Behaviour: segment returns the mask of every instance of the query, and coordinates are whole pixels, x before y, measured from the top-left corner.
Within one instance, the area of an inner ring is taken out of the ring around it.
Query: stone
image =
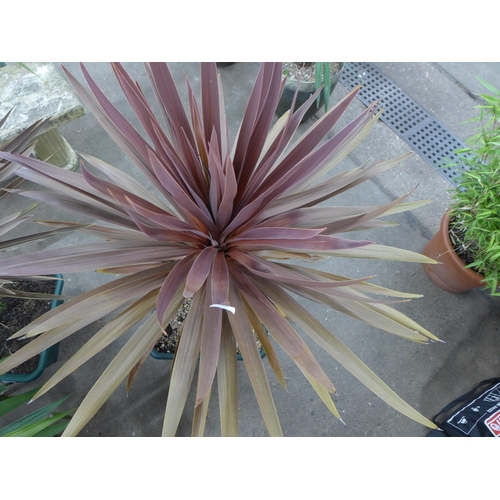
[[[0,69],[0,117],[5,116],[10,109],[15,108],[0,131],[0,146],[10,141],[20,133],[38,120],[50,118],[41,130],[40,141],[40,147],[35,148],[35,154],[42,159],[65,168],[76,168],[77,155],[59,133],[57,128],[84,115],[84,108],[69,85],[52,63],[36,63],[10,64]],[[57,148],[47,154],[47,149]],[[58,136],[58,140],[54,141],[54,135]],[[49,133],[46,139],[44,133]],[[67,147],[67,151],[60,150]]]

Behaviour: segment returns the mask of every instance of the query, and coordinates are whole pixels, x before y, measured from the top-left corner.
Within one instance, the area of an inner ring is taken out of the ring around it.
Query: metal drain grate
[[[369,63],[348,63],[352,71],[348,67],[344,69],[340,82],[351,91],[361,83],[362,87],[357,97],[365,104],[369,105],[378,100],[378,108],[385,108],[380,119],[396,133],[416,152],[425,160],[441,175],[453,185],[457,187],[460,172],[467,169],[454,152],[466,145],[446,129],[446,128]],[[447,166],[449,159],[457,166]]]

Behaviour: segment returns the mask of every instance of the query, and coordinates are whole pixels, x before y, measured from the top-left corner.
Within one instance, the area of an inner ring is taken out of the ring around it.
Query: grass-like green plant
[[[71,414],[73,410],[61,412],[56,412],[57,409],[69,396],[64,397],[53,403],[50,403],[41,408],[5,425],[5,421],[11,414],[15,410],[30,401],[34,395],[38,392],[39,388],[34,389],[18,394],[14,394],[20,385],[4,384],[0,386],[0,422],[2,426],[0,429],[0,437],[53,437],[61,434],[69,423]]]
[[[450,235],[457,252],[467,264],[467,266],[482,275],[492,295],[500,296],[498,289],[500,274],[500,92],[492,86],[479,78],[481,82],[492,94],[480,94],[486,103],[478,107],[481,113],[470,122],[480,122],[479,132],[467,141],[468,146],[456,152],[467,169],[461,172],[457,189],[453,191],[453,199],[450,209]]]
[[[328,110],[330,94],[331,79],[330,68],[330,62],[315,62],[315,81],[316,91],[322,89],[322,93],[324,101],[324,106],[325,112]],[[320,107],[321,93],[317,98],[317,106]]]
[[[90,91],[65,69],[68,78],[82,101],[158,192],[154,194],[126,173],[88,154],[82,154],[81,173],[63,171],[43,162],[2,152],[0,157],[20,163],[19,175],[47,189],[43,191],[22,191],[22,195],[102,221],[88,228],[66,222],[46,222],[54,228],[75,228],[103,240],[83,245],[53,248],[0,261],[0,273],[19,275],[99,271],[121,276],[83,294],[49,312],[15,335],[37,338],[0,364],[7,371],[111,312],[116,315],[51,377],[35,397],[39,397],[146,317],[82,401],[64,435],[76,435],[125,379],[128,387],[185,298],[193,298],[174,359],[162,432],[163,436],[175,436],[195,372],[198,367],[192,435],[203,435],[209,397],[217,374],[222,436],[238,434],[238,389],[236,343],[238,345],[268,431],[273,436],[283,434],[263,363],[269,363],[278,380],[285,385],[272,340],[293,359],[331,413],[341,418],[330,396],[334,387],[293,325],[297,326],[378,396],[407,416],[434,429],[433,424],[402,400],[298,301],[291,294],[315,301],[396,335],[421,343],[439,339],[388,304],[395,300],[412,298],[418,295],[397,292],[368,283],[367,278],[351,279],[295,263],[299,260],[312,264],[322,257],[370,258],[430,263],[434,261],[413,252],[341,237],[341,233],[389,225],[378,217],[414,208],[419,203],[403,203],[404,196],[386,205],[373,207],[326,206],[322,203],[397,165],[403,158],[377,162],[329,176],[324,176],[359,144],[380,116],[371,106],[332,137],[326,137],[357,94],[358,88],[334,106],[297,140],[292,139],[306,110],[316,101],[316,93],[295,112],[288,111],[273,125],[273,116],[282,91],[282,63],[261,64],[234,146],[229,145],[222,89],[215,63],[201,63],[201,105],[188,82],[187,113],[166,63],[149,63],[144,66],[166,123],[163,127],[140,89],[120,63],[111,66],[122,89],[144,129],[148,140],[138,133],[99,88],[83,64],[81,68]],[[263,362],[253,337],[255,331],[267,355]]]

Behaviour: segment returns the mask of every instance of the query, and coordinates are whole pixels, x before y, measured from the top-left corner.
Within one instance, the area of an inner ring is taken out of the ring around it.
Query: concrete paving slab
[[[378,375],[406,401],[430,418],[448,402],[471,388],[482,379],[499,375],[498,356],[500,302],[479,291],[457,295],[440,290],[428,279],[420,265],[414,264],[348,259],[330,259],[321,264],[324,269],[355,277],[375,275],[374,283],[402,291],[420,293],[423,297],[396,307],[446,342],[423,345],[412,343],[303,300],[303,304],[361,358]],[[285,436],[426,436],[427,429],[401,415],[375,396],[320,348],[309,342],[311,349],[337,389],[334,400],[346,425],[334,418],[324,406],[290,359],[277,348],[277,354],[287,381],[286,390],[281,387],[265,364]],[[345,204],[358,205],[386,203],[417,187],[411,199],[433,199],[432,203],[409,214],[399,214],[390,218],[399,223],[397,227],[368,232],[358,237],[371,237],[381,244],[421,251],[439,225],[439,220],[449,201],[449,184],[426,162],[414,153],[396,168],[338,198]],[[143,365],[128,395],[122,385],[80,434],[83,436],[158,436],[161,432],[171,362],[151,359]],[[459,124],[474,115],[477,103],[457,82],[469,87],[469,75],[476,70],[465,63],[445,67],[456,82],[441,71],[437,63],[376,63],[378,68],[461,139],[466,139],[467,130]],[[136,176],[131,163],[103,132],[89,111],[77,121],[64,126],[62,132],[75,149],[94,155]],[[230,135],[234,137],[243,113],[247,95],[258,69],[257,63],[239,63],[220,70],[224,86],[227,112],[231,119]],[[74,393],[68,405],[77,405],[127,339],[121,339],[41,398],[40,404],[70,392]],[[379,122],[362,144],[340,165],[340,169],[358,166],[368,159],[389,159],[411,150],[387,125]],[[240,435],[264,437],[267,433],[243,364],[239,363],[240,393]],[[109,67],[101,63],[89,63],[89,71],[116,105],[135,123]],[[105,321],[101,325],[93,324],[61,343],[60,359],[34,385],[48,379]],[[64,290],[76,295],[95,286],[107,278],[94,273],[74,274]],[[206,428],[206,436],[220,436],[217,394],[214,386]],[[176,79],[182,87],[185,72],[197,92],[197,64],[174,63],[172,67]],[[193,394],[191,395],[177,435],[186,436],[191,433]],[[140,82],[149,98],[149,91],[140,64],[129,63],[124,65]],[[71,235],[53,244],[83,243],[86,239],[81,235]],[[356,101],[344,120],[355,116],[364,106]],[[338,84],[333,97],[340,98],[348,92]],[[55,218],[54,209],[40,208],[44,217]],[[76,64],[67,62],[66,66],[82,80]],[[485,71],[490,74],[500,65],[487,65]],[[445,97],[452,105],[441,105]],[[17,201],[6,208],[17,206]]]

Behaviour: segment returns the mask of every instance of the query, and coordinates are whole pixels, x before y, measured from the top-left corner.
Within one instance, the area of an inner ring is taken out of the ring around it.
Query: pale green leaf
[[[362,247],[345,250],[332,250],[328,251],[328,254],[338,257],[353,258],[363,258],[411,262],[427,264],[438,264],[435,260],[418,253],[412,251],[376,244],[371,244]]]
[[[83,400],[62,436],[76,436],[109,398],[127,376],[135,365],[145,352],[150,352],[161,332],[161,330],[155,315],[151,315],[146,321],[131,337],[102,374]]]
[[[77,351],[43,386],[33,399],[34,400],[44,394],[86,362],[117,339],[148,314],[154,308],[155,300],[158,292],[156,289],[130,306],[107,324]]]
[[[72,412],[72,410],[69,411],[55,414],[51,417],[48,417],[42,420],[21,428],[17,430],[4,435],[4,437],[30,437],[34,436],[50,426],[58,422],[65,417],[69,416]]]
[[[244,363],[257,399],[258,404],[268,430],[271,436],[282,436],[282,432],[267,378],[260,355],[253,337],[253,332],[245,310],[244,304],[232,281],[231,282],[229,297],[230,302],[236,309],[236,314],[229,314],[229,321],[242,355]]]
[[[201,336],[203,316],[200,311],[203,311],[205,292],[205,284],[194,296],[190,309],[186,318],[180,340],[177,347],[176,354],[173,365],[164,420],[162,434],[165,437],[174,437],[176,433],[186,402],[196,366],[200,350]]]
[[[331,397],[329,392],[322,385],[317,383],[318,382],[299,366],[299,368],[303,374],[317,393],[323,402],[335,417],[336,417],[343,422],[337,409]]]
[[[192,430],[192,437],[203,437],[205,428],[211,391],[209,391],[204,399],[200,404],[195,407]]]
[[[273,292],[274,300],[279,303],[289,318],[297,324],[313,340],[324,349],[368,388],[383,400],[401,413],[421,424],[434,429],[435,425],[403,400],[391,389],[353,353],[304,308],[285,294],[278,296]]]
[[[224,314],[222,328],[220,353],[217,371],[221,433],[222,437],[236,437],[238,434],[238,372],[236,350],[236,343],[226,314]]]

